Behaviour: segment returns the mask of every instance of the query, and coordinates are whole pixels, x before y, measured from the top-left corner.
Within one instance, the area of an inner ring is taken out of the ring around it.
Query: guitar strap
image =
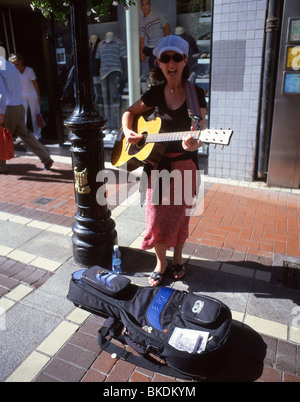
[[[188,109],[189,116],[193,119],[194,116],[197,116],[198,123],[202,120],[199,103],[196,91],[195,85],[190,82],[191,81],[186,81],[186,97]]]
[[[202,119],[198,98],[196,91],[195,85],[190,82],[191,81],[186,81],[186,96],[188,111],[188,113],[191,119],[195,121],[199,129],[200,129],[199,124]],[[201,180],[201,177],[198,164],[198,159],[196,156],[195,163],[197,167],[197,183],[195,192],[195,196],[197,199],[199,192]]]

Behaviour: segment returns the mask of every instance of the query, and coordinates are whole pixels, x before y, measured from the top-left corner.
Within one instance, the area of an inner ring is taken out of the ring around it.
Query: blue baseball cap
[[[183,39],[179,36],[175,35],[170,35],[163,37],[157,44],[153,51],[153,54],[158,58],[160,58],[161,54],[169,50],[175,51],[176,52],[180,54],[183,54],[188,55],[189,50],[189,46],[188,42]]]

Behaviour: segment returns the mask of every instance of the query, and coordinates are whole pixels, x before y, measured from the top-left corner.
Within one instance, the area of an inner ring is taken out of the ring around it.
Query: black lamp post
[[[75,262],[83,266],[88,267],[95,265],[106,266],[110,264],[113,247],[117,236],[114,222],[110,216],[110,212],[106,205],[98,205],[96,198],[97,189],[106,184],[96,181],[97,172],[104,170],[103,128],[106,120],[95,112],[93,105],[93,93],[90,72],[87,19],[87,9],[86,0],[72,0],[70,6],[71,22],[76,82],[76,105],[72,114],[65,122],[69,135],[75,180],[75,199],[77,210],[73,227],[73,254]]]

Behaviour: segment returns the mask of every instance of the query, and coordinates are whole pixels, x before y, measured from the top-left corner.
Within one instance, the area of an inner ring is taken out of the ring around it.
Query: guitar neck
[[[146,139],[146,143],[157,143],[161,142],[178,141],[182,140],[184,136],[185,136],[191,133],[194,138],[195,139],[199,139],[201,134],[201,131],[186,131],[182,132],[172,132],[168,133],[152,134],[148,134]]]
[[[201,139],[202,143],[211,144],[228,145],[233,131],[229,129],[227,130],[219,129],[221,130],[209,129],[196,131],[174,132],[168,133],[150,134],[146,135],[146,143],[153,143],[175,141],[182,140],[185,135],[191,134],[194,139]]]

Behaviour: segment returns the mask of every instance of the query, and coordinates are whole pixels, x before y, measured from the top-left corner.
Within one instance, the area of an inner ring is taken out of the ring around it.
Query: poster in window
[[[285,68],[288,70],[300,71],[300,43],[299,46],[287,46],[286,49],[286,59]]]
[[[285,72],[284,74],[283,87],[283,93],[286,95],[300,95],[300,73],[290,72]]]
[[[300,17],[296,17],[298,18],[290,18],[289,22],[288,41],[290,43],[299,43],[300,46]]]

